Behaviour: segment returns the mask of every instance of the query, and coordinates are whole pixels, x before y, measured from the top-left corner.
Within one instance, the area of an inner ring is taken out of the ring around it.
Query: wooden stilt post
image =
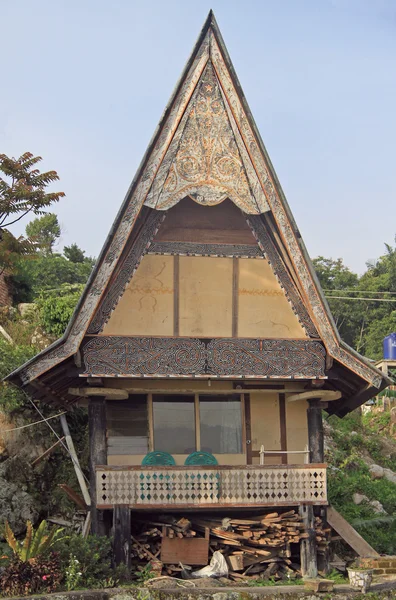
[[[113,515],[114,539],[114,560],[116,565],[125,564],[129,570],[131,566],[131,512],[128,505],[115,505]]]
[[[307,539],[301,541],[300,550],[302,576],[308,578],[314,578],[318,575],[316,542],[314,516],[314,509],[312,505],[302,505],[300,508],[300,514],[302,518],[309,536]],[[310,459],[310,463],[323,463],[324,457],[324,444],[323,433],[322,410],[320,400],[316,399],[310,399],[307,411],[309,451]]]
[[[105,535],[105,524],[103,520],[103,512],[97,510],[96,474],[95,467],[98,465],[103,465],[107,464],[106,429],[106,408],[105,399],[101,398],[91,398],[88,407],[89,433],[90,459],[89,457],[90,477],[91,515],[91,533],[97,535]]]
[[[316,578],[318,574],[317,563],[317,555],[315,533],[313,505],[301,505],[299,511],[307,532],[309,534],[309,538],[301,540],[300,545],[301,573],[304,578]]]

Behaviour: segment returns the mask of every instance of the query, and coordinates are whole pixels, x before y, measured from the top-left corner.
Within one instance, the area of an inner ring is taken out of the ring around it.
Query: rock
[[[391,423],[396,423],[396,407],[393,407],[390,412],[391,419]]]
[[[369,502],[370,505],[373,509],[376,514],[382,514],[386,515],[387,513],[382,505],[379,501],[375,500]]]
[[[391,470],[386,468],[382,470],[384,471],[384,477],[389,481],[395,484],[396,484],[396,473],[395,473]]]
[[[384,470],[381,466],[374,464],[370,466],[369,471],[372,478],[373,479],[380,479],[384,477]]]
[[[26,490],[27,479],[31,471],[29,463],[23,464],[19,459],[11,458],[0,463],[0,523],[4,523],[6,519],[16,535],[22,534],[26,527],[26,521],[30,520],[35,523],[39,515],[39,508],[37,502]]]
[[[350,434],[351,438],[353,435],[353,437],[359,435],[358,432],[354,431],[353,430]]]
[[[22,317],[26,317],[29,313],[33,312],[36,308],[36,304],[32,303],[22,303],[18,304],[18,311]]]
[[[362,494],[357,493],[353,494],[353,500],[354,504],[359,505],[363,502],[369,502],[369,498],[366,495]]]

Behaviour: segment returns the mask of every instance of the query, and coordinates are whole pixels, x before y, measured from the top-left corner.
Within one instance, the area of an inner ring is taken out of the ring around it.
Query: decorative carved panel
[[[88,340],[82,347],[85,372],[89,374],[113,376],[196,377],[202,376],[221,377],[292,378],[320,378],[325,376],[325,350],[322,343],[310,340],[236,339],[230,338],[214,339],[192,338],[150,338],[111,336],[100,336]]]
[[[172,141],[150,190],[145,205],[161,210],[168,210],[188,194],[199,204],[208,206],[218,204],[228,198],[246,213],[258,214],[269,209],[264,193],[245,147],[239,138],[237,127],[231,127],[235,118],[227,111],[219,83],[210,60],[209,60],[179,126],[179,130]]]
[[[153,242],[148,250],[148,254],[178,255],[185,256],[200,256],[250,258],[265,258],[258,245],[254,246],[245,244],[204,244],[185,242],[173,242]]]
[[[207,466],[203,469],[198,467],[153,467],[149,469],[142,467],[116,467],[100,466],[96,468],[96,503],[99,508],[110,508],[118,504],[126,504],[133,508],[166,507],[170,508],[228,506],[274,506],[307,503],[316,505],[327,504],[326,466],[311,464],[313,465],[268,466],[218,467]]]

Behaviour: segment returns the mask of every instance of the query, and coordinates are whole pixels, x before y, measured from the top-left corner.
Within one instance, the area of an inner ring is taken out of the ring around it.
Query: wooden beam
[[[379,555],[359,534],[331,505],[327,510],[327,522],[347,543],[360,557],[371,558],[378,558]]]
[[[239,296],[239,265],[238,258],[234,257],[232,265],[232,337],[236,338],[238,335],[238,328]]]
[[[47,456],[60,444],[65,440],[65,437],[63,437],[58,440],[43,453],[32,462],[31,465],[33,467],[39,463],[43,459]]]
[[[90,454],[89,458],[90,476],[90,495],[92,500],[91,505],[91,533],[95,535],[105,535],[105,525],[103,519],[103,513],[97,509],[96,470],[96,465],[107,465],[106,426],[106,407],[104,398],[91,398],[88,407],[89,435],[89,440]]]
[[[63,490],[66,494],[77,506],[83,510],[89,510],[89,508],[86,504],[82,497],[69,486],[66,484],[59,484],[58,487]]]
[[[128,505],[115,505],[113,513],[114,541],[114,560],[116,565],[125,564],[128,570],[131,568],[131,511]]]
[[[68,394],[84,398],[97,397],[102,397],[108,400],[125,400],[129,398],[129,393],[125,390],[116,388],[96,387],[85,387],[81,388],[68,388]]]
[[[85,502],[89,507],[91,504],[91,500],[90,496],[84,477],[78,458],[70,432],[65,414],[60,416],[60,420],[66,443],[72,459],[73,465],[80,488]]]
[[[288,402],[292,402],[302,400],[309,400],[314,399],[326,401],[326,402],[338,400],[340,399],[342,395],[340,391],[325,390],[317,389],[316,390],[306,391],[301,393],[297,393],[292,395],[287,398]]]
[[[285,394],[280,392],[279,397],[279,407],[280,429],[280,439],[281,451],[287,451],[287,436],[286,413],[286,409]],[[288,463],[288,454],[281,454],[281,461],[283,465]]]
[[[174,270],[173,279],[173,288],[174,286],[173,295],[174,293],[173,302],[173,312],[174,324],[173,328],[174,336],[179,336],[180,326],[180,258],[178,254],[173,257],[173,266]]]

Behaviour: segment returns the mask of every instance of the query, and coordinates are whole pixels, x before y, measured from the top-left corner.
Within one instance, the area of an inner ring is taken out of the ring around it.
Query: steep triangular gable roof
[[[143,253],[151,235],[137,237],[137,231],[146,228],[148,235],[156,231],[166,210],[188,195],[201,204],[215,204],[228,197],[248,215],[248,222],[263,251],[268,253],[268,230],[272,232],[271,244],[275,243],[297,291],[298,296],[325,345],[329,355],[365,381],[370,389],[384,387],[388,382],[371,364],[341,341],[316,277],[311,263],[239,83],[212,12],[210,12],[192,53],[133,181],[77,308],[63,337],[11,375],[26,384],[77,352],[87,330],[94,331],[95,313],[114,274],[121,269],[121,260],[134,238],[139,249],[133,251],[137,257]],[[208,136],[213,142],[210,148],[205,145]]]

